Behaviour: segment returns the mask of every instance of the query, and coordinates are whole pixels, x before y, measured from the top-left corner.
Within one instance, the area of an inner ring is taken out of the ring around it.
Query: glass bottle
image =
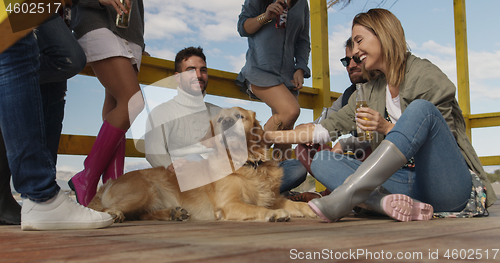
[[[125,0],[120,0],[122,4],[126,9],[129,12],[127,13],[118,13],[116,19],[116,26],[122,28],[128,28],[130,20],[132,4],[133,4],[133,0],[129,0],[130,4],[128,7]]]
[[[356,102],[356,113],[360,107],[368,107],[366,99],[366,94],[364,94],[363,85],[362,83],[357,83],[356,86],[357,93]],[[373,135],[372,131],[367,131],[363,130],[357,125],[355,126],[357,127],[358,139],[360,141],[364,141],[368,140],[369,141],[373,139]],[[370,120],[367,118],[361,118],[364,120]]]

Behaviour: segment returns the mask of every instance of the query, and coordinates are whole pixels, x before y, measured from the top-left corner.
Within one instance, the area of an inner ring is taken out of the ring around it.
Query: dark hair
[[[267,8],[270,4],[274,2],[274,0],[261,0],[261,8],[260,6],[261,12],[265,12]],[[291,7],[292,7],[296,4],[298,0],[291,0]]]
[[[199,47],[195,48],[196,47],[188,47],[183,49],[176,54],[175,61],[175,72],[181,72],[181,63],[185,60],[189,59],[192,56],[197,56],[203,59],[203,60],[206,64],[206,57],[203,52],[203,48]]]
[[[352,40],[352,36],[351,38],[350,36],[344,44],[344,47],[347,48],[351,49],[351,51],[354,47],[354,44]]]

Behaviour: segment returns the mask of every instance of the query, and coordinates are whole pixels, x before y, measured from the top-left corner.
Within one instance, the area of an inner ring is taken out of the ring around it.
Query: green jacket
[[[451,130],[464,157],[470,169],[474,171],[482,181],[487,190],[487,196],[486,205],[490,206],[495,202],[497,198],[477,155],[469,139],[466,134],[466,127],[462,112],[455,97],[456,89],[454,85],[440,69],[429,61],[425,59],[421,59],[411,54],[407,57],[404,80],[400,87],[400,94],[399,92],[402,113],[412,101],[418,99],[423,99],[432,102],[442,114]],[[330,136],[335,139],[341,134],[350,132],[356,129],[355,116],[356,97],[354,93],[349,100],[348,104],[336,113],[329,114],[331,115],[320,123],[330,132]],[[364,84],[368,107],[378,112],[384,117],[386,104],[386,89],[387,83],[385,77],[382,76]],[[372,149],[376,149],[385,136],[375,132],[373,141],[371,141]]]

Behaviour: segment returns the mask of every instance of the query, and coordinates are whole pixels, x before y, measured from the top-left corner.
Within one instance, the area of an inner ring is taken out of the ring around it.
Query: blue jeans
[[[421,201],[431,204],[436,212],[448,212],[461,211],[465,206],[470,196],[472,185],[470,171],[451,131],[442,115],[432,103],[424,100],[415,100],[406,109],[394,127],[387,135],[385,139],[390,141],[409,159],[414,156],[415,162],[415,168],[401,168],[385,182],[382,186],[392,193],[401,193]],[[351,158],[324,151],[316,154],[311,166],[312,171],[317,179],[328,188],[332,190],[341,185],[348,176],[354,173],[361,163]]]
[[[305,181],[307,175],[307,171],[300,161],[296,159],[289,159],[279,163],[279,166],[283,168],[283,174],[282,183],[280,189],[280,193],[288,191],[294,188],[299,186],[301,183]]]
[[[44,117],[47,140],[47,144],[52,155],[55,164],[57,160],[57,154],[64,115],[65,99],[67,87],[67,80],[82,71],[86,64],[86,57],[84,52],[64,22],[57,13],[50,18],[34,30],[40,52],[39,61],[40,61],[39,78],[40,87],[43,104]]]
[[[2,131],[7,152],[7,155],[15,189],[24,197],[36,201],[45,201],[56,195],[60,189],[56,182],[56,170],[46,141],[42,102],[38,77],[39,64],[38,59],[39,51],[36,40],[33,34],[29,34],[0,55],[0,127]]]

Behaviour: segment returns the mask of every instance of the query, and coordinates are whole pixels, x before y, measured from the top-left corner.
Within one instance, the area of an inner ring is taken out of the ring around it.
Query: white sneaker
[[[21,211],[21,230],[61,230],[84,229],[104,228],[112,224],[113,220],[109,214],[96,211],[78,204],[66,194],[61,191],[53,198],[43,203],[37,203],[28,199],[24,199]]]

